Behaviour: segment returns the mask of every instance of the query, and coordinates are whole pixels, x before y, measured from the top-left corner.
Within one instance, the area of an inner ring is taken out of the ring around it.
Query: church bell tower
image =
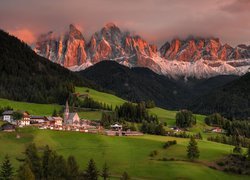
[[[69,117],[69,110],[68,99],[66,102],[64,114],[64,123],[66,123]]]

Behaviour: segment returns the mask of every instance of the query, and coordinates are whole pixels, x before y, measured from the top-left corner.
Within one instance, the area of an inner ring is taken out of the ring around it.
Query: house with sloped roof
[[[8,121],[6,122],[12,123],[13,121],[13,115],[14,111],[12,110],[6,110],[8,111],[4,111],[2,114],[3,118],[3,121]]]
[[[59,117],[53,117],[53,118],[55,122],[55,124],[54,122],[55,126],[62,126],[63,124],[63,118]]]
[[[16,129],[15,125],[8,123],[3,124],[0,128],[0,130],[7,132],[11,132],[15,131],[15,127]]]
[[[32,124],[41,124],[45,122],[45,117],[43,116],[30,115],[30,120]]]

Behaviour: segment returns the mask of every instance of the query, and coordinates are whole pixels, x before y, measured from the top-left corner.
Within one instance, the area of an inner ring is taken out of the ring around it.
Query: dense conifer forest
[[[57,64],[51,62],[44,58],[37,55],[28,45],[14,37],[5,32],[0,30],[0,77],[0,97],[19,101],[24,101],[42,103],[55,103],[64,104],[67,98],[70,93],[74,92],[74,86],[77,85],[91,86],[90,82],[83,78],[80,78],[75,74]]]

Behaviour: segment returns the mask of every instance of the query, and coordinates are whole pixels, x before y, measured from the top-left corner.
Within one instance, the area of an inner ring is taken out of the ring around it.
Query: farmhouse
[[[115,131],[119,131],[122,130],[122,125],[116,124],[112,125],[111,124],[111,129]]]
[[[217,127],[213,129],[212,128],[212,132],[218,133],[222,133],[223,131],[224,130],[218,127]]]
[[[43,116],[38,116],[30,115],[30,120],[31,124],[41,124],[45,122],[45,117]]]
[[[30,114],[28,112],[24,111],[22,113],[22,118],[19,120],[17,120],[17,124],[20,126],[26,126],[30,125]]]
[[[8,111],[4,111],[2,114],[3,116],[3,120],[8,122],[11,123],[13,122],[13,115],[14,111],[12,110],[6,110]]]
[[[63,119],[60,117],[52,117],[54,120],[54,125],[57,126],[62,126],[63,124]]]

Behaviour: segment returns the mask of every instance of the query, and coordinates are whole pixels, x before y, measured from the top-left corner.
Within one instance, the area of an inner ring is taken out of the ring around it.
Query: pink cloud
[[[31,44],[35,42],[36,38],[33,33],[33,32],[28,29],[20,29],[16,30],[10,30],[9,33],[15,36],[21,40],[27,43]]]

